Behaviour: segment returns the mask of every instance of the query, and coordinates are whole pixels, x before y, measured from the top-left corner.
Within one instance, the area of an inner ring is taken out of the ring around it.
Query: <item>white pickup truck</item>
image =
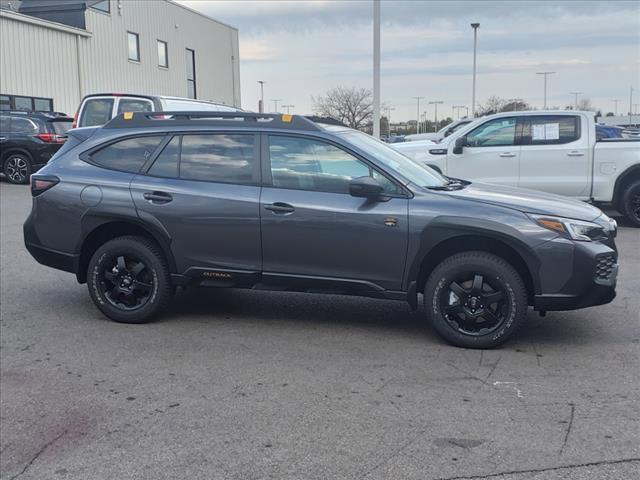
[[[633,225],[640,226],[640,139],[616,139],[596,140],[594,113],[575,111],[529,111],[501,113],[477,119],[436,144],[418,141],[391,145],[418,163],[429,166],[448,176],[480,182],[523,187],[571,197],[598,204],[611,205],[628,218]]]

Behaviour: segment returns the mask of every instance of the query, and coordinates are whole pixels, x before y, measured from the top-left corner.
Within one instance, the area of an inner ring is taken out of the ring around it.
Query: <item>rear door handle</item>
[[[264,209],[271,211],[276,214],[284,214],[293,213],[296,209],[291,205],[286,203],[280,202],[276,202],[272,204],[268,204],[264,205]]]
[[[584,153],[579,151],[572,151],[567,153],[567,156],[576,156],[574,157],[584,156]]]
[[[148,201],[155,204],[163,204],[171,202],[173,198],[171,194],[164,192],[155,191],[151,192],[144,192],[143,197]]]
[[[505,153],[501,153],[499,156],[504,158],[507,157],[515,157],[516,155],[515,153],[509,152],[503,152]]]

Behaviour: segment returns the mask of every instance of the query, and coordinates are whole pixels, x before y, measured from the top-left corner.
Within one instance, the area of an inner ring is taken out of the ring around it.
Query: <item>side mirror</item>
[[[380,198],[384,190],[382,186],[375,180],[371,177],[367,176],[355,178],[350,182],[349,191],[351,196],[372,199],[376,199]]]
[[[461,136],[456,139],[455,142],[453,150],[454,155],[455,154],[461,154],[463,153],[463,149],[467,144],[467,140],[466,136]]]

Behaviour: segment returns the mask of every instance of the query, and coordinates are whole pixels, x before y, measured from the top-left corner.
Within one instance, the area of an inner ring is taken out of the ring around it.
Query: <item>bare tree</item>
[[[362,88],[350,87],[350,88],[339,86],[328,91],[325,95],[316,98],[312,97],[314,112],[319,115],[335,119],[352,128],[362,130],[372,123],[373,105],[372,92],[368,89]]]
[[[517,98],[507,100],[496,96],[490,96],[484,104],[480,106],[477,113],[481,116],[493,114],[501,112],[532,110],[533,108],[525,101],[523,99]]]

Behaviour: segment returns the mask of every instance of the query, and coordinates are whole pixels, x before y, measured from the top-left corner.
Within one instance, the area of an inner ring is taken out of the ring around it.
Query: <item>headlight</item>
[[[607,235],[605,230],[602,226],[595,223],[559,217],[529,214],[529,217],[533,219],[537,224],[543,227],[556,232],[568,238],[580,241],[590,241],[606,239]]]

